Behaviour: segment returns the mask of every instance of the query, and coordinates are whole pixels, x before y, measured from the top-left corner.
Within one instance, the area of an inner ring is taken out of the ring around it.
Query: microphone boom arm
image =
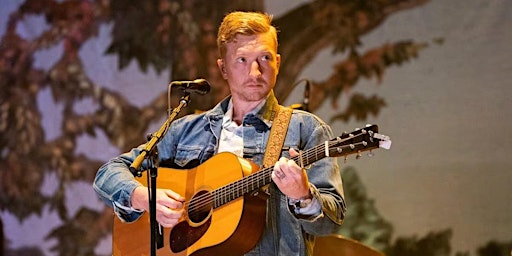
[[[147,142],[144,148],[141,152],[132,163],[129,168],[134,176],[141,177],[143,171],[139,169],[142,164],[148,153],[150,153],[154,151],[155,146],[161,139],[166,133],[169,127],[172,122],[181,111],[185,107],[187,106],[190,100],[190,94],[185,92],[185,95],[181,98],[180,103],[169,115],[168,118],[160,128],[159,130],[151,135],[151,139]]]

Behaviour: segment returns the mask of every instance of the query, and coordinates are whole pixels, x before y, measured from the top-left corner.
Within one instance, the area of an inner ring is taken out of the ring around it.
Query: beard
[[[260,101],[263,99],[265,99],[273,87],[263,82],[261,82],[257,84],[251,83],[253,84],[248,84],[240,87],[235,90],[232,90],[232,95],[240,100],[249,102],[253,102]]]

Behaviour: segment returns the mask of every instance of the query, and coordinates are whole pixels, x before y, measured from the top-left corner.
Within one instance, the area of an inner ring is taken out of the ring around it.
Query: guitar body
[[[246,194],[214,209],[211,204],[202,205],[190,203],[185,206],[185,215],[173,229],[163,228],[163,246],[157,247],[157,256],[172,255],[242,255],[255,246],[259,240],[265,225],[266,200],[250,194]],[[194,169],[182,170],[163,168],[158,169],[157,187],[170,189],[185,197],[185,202],[194,202],[193,198],[208,198],[209,192],[226,185],[254,172],[258,171],[258,167],[251,162],[238,157],[230,153],[220,153]],[[150,221],[148,213],[144,213],[140,219],[132,223],[121,222],[118,217],[114,218],[113,237],[113,255],[150,255]],[[137,180],[146,185],[146,173]],[[201,211],[197,214],[192,214],[192,209],[197,209],[199,205]],[[199,203],[205,200],[194,200]]]

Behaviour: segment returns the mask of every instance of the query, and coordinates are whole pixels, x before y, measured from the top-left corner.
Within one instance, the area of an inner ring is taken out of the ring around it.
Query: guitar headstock
[[[389,149],[391,145],[391,141],[389,137],[378,133],[378,125],[368,125],[364,128],[358,129],[352,132],[348,133],[344,133],[340,136],[326,142],[325,147],[329,157],[335,157],[344,156],[352,154],[357,154],[357,157],[359,157],[361,152],[367,151],[371,151],[372,149],[381,148]]]

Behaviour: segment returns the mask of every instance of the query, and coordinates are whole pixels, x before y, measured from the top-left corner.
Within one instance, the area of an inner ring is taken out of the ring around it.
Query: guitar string
[[[225,202],[219,205],[224,204],[242,196],[242,195],[255,190],[255,188],[249,189],[245,189],[250,185],[256,184],[259,185],[260,181],[265,185],[270,183],[271,175],[269,175],[273,169],[273,165],[272,167],[265,168],[250,175],[246,176],[240,180],[233,182],[214,190],[210,193],[204,194],[185,202],[185,205],[189,205],[188,212],[194,213],[199,210],[211,205],[218,201]],[[325,157],[325,144],[320,144],[306,151],[302,156],[308,163],[313,156],[318,160]],[[340,136],[327,142],[330,149],[332,146],[360,136],[366,133],[359,133],[359,134],[347,137],[340,140]],[[343,153],[343,149],[352,147],[352,145],[358,145],[363,143],[363,141],[351,144],[341,146]],[[291,158],[291,160],[298,161],[300,157],[296,156]],[[227,195],[233,196],[231,198]],[[261,185],[256,188],[262,187]]]

